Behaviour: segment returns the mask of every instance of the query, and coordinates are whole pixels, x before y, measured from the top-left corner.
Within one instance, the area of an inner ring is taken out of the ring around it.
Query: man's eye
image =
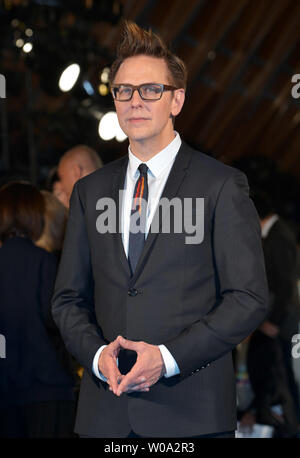
[[[124,95],[130,94],[131,92],[131,88],[127,87],[123,87],[119,88],[119,94]]]
[[[156,86],[145,86],[144,88],[144,92],[145,92],[149,94],[156,94],[160,92],[160,87]]]

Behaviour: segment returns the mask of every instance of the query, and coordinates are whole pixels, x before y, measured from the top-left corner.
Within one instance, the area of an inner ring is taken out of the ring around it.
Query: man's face
[[[68,208],[69,206],[69,200],[62,186],[60,181],[56,181],[53,185],[53,189],[52,192],[55,197],[66,207]]]
[[[154,101],[146,101],[142,100],[137,90],[135,91],[130,101],[115,101],[116,110],[120,126],[129,138],[130,142],[144,142],[148,140],[154,140],[157,146],[170,141],[170,137],[173,133],[173,127],[171,115],[176,116],[180,111],[183,104],[184,96],[184,91],[180,90],[175,92],[169,91],[163,92],[161,99]],[[159,83],[172,85],[172,81],[169,80],[167,66],[164,59],[142,55],[126,58],[121,65],[115,77],[114,84],[127,84],[138,85],[148,83]]]
[[[71,195],[74,185],[78,179],[76,172],[75,166],[71,162],[66,159],[62,159],[59,164],[58,169],[58,173],[60,180],[61,186],[66,195],[68,200],[70,199]]]

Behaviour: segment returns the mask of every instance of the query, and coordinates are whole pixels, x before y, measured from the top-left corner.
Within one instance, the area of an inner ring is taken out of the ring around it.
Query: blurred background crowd
[[[83,370],[66,350],[51,315],[50,302],[63,242],[71,193],[76,181],[127,152],[128,143],[117,123],[108,84],[108,76],[122,19],[132,19],[142,26],[157,31],[186,62],[189,72],[187,100],[175,126],[184,140],[197,149],[241,170],[248,176],[250,192],[261,222],[262,239],[270,297],[270,312],[265,322],[232,353],[236,372],[239,431],[248,436],[258,424],[268,426],[271,437],[300,437],[300,359],[292,356],[293,336],[300,335],[300,221],[299,200],[300,90],[293,93],[292,77],[300,72],[300,4],[291,0],[214,0],[163,0],[113,0],[41,1],[9,0],[0,2],[0,72],[5,78],[5,89],[0,98],[1,123],[0,174],[0,334],[6,337],[6,358],[0,354],[0,437],[75,437],[73,431],[78,389]]]

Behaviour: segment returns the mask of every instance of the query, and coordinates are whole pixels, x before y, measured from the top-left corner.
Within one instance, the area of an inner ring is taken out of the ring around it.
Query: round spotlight
[[[118,124],[117,116],[116,112],[110,111],[112,112],[107,112],[102,118],[99,123],[99,130],[98,128],[99,135],[102,139],[106,141],[110,140],[114,138],[117,132],[117,122]]]
[[[109,78],[110,69],[109,67],[105,67],[102,72],[100,78],[102,83],[106,84],[107,82],[108,84]]]
[[[18,27],[20,23],[20,21],[16,18],[11,21],[11,26],[14,27]]]
[[[26,36],[31,37],[33,34],[33,30],[29,28],[25,30],[25,32]]]
[[[119,124],[116,112],[112,111],[110,111],[103,116],[99,123],[99,130],[98,128],[99,135],[102,139],[107,141],[111,140],[115,137],[117,141],[121,142],[125,140],[127,137],[123,131],[122,130]]]
[[[33,47],[32,43],[28,42],[26,43],[25,43],[23,47],[23,51],[26,53],[30,53],[32,51]]]
[[[77,64],[71,64],[63,71],[59,80],[59,87],[63,92],[67,92],[71,90],[75,84],[77,80],[80,73],[80,66]]]
[[[109,90],[106,84],[101,83],[98,87],[99,94],[102,96],[106,96],[109,92]]]
[[[84,88],[87,94],[91,96],[94,95],[94,89],[92,85],[88,80],[84,80],[83,85]]]
[[[127,136],[121,128],[118,122],[117,133],[116,131],[116,136],[115,136],[117,141],[120,142],[124,142],[122,141],[126,140]]]
[[[17,39],[15,43],[18,48],[22,48],[24,45],[24,40],[22,38],[18,38],[20,39]]]
[[[215,60],[216,56],[216,52],[214,50],[210,50],[208,53],[207,58],[212,61]]]

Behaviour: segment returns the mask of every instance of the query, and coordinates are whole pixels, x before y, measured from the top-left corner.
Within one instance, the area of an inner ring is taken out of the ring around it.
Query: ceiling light
[[[26,43],[25,43],[23,47],[23,51],[26,53],[30,53],[32,51],[33,47],[32,43],[28,42]]]
[[[77,64],[71,64],[63,71],[59,80],[59,87],[63,92],[67,92],[71,90],[75,84],[77,80],[80,73],[80,66]]]

